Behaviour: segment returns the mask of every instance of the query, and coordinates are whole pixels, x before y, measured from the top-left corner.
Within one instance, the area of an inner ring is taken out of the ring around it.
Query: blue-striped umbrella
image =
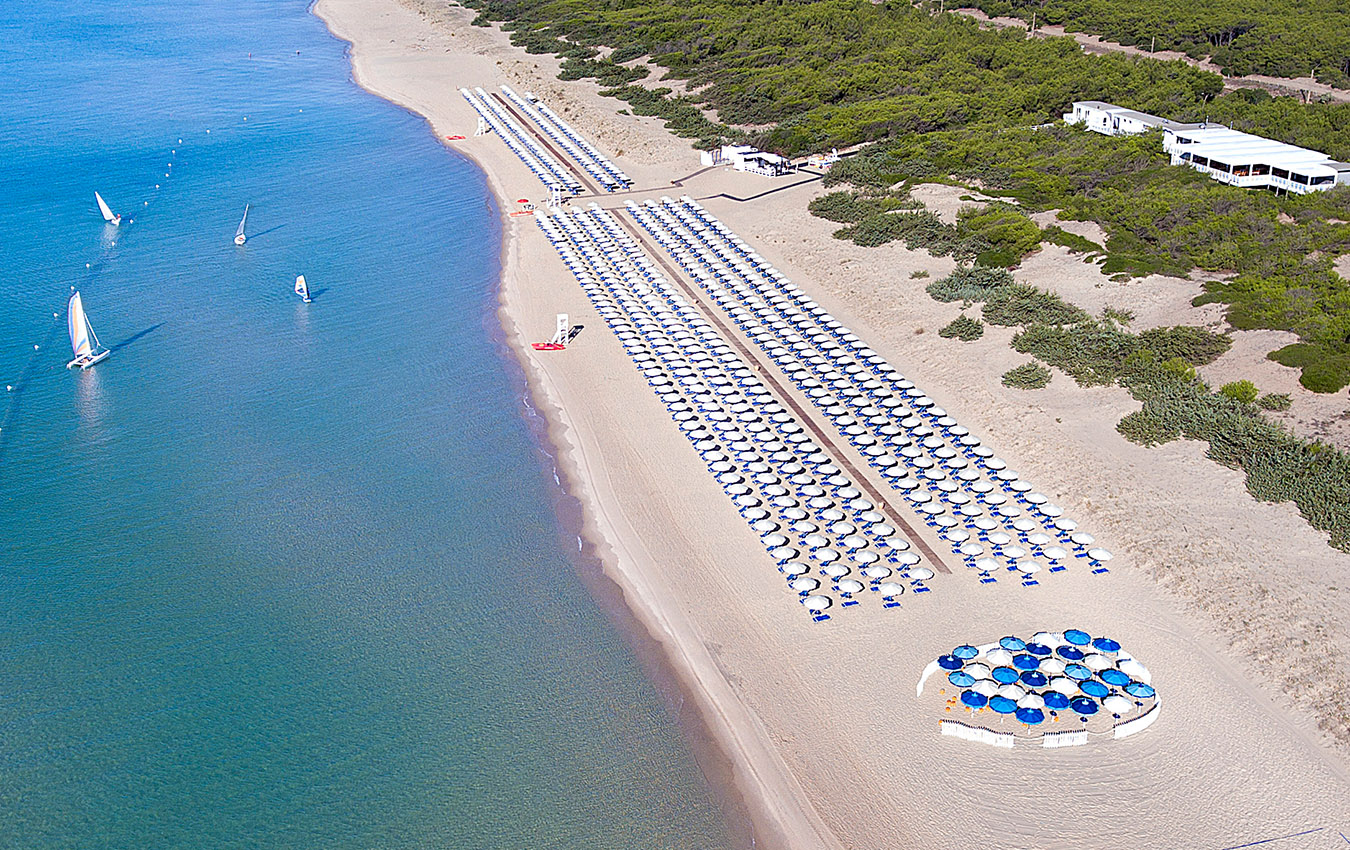
[[[1080,664],[1068,664],[1065,669],[1065,675],[1072,679],[1080,682],[1092,678],[1092,673],[1090,669]]]
[[[1147,684],[1140,682],[1132,682],[1124,687],[1126,693],[1137,698],[1149,698],[1155,696],[1155,691],[1153,687]]]
[[[1077,697],[1070,700],[1070,707],[1074,711],[1081,715],[1089,716],[1098,712],[1099,708],[1095,701],[1087,697]]]
[[[979,654],[979,650],[975,646],[967,645],[964,645],[954,648],[951,654],[955,657],[960,659],[967,660],[974,658]]]
[[[1001,684],[1010,684],[1018,681],[1020,674],[1016,669],[1009,667],[997,667],[992,670],[991,675],[993,679]]]
[[[1114,687],[1122,687],[1130,683],[1130,677],[1119,669],[1109,668],[1101,671],[1098,675],[1101,679],[1108,684]]]
[[[1017,708],[1016,702],[1005,697],[999,696],[994,696],[989,701],[989,707],[999,714],[1011,714],[1015,712]]]
[[[971,675],[963,671],[952,671],[948,677],[948,681],[955,686],[964,688],[974,684],[975,678]]]
[[[1091,641],[1091,637],[1088,633],[1081,630],[1071,629],[1064,633],[1065,640],[1072,644],[1079,646],[1085,646]]]
[[[1038,668],[1040,663],[1039,659],[1032,655],[1023,653],[1015,656],[1013,660],[1014,666],[1021,670],[1034,670]]]
[[[1119,651],[1122,646],[1116,641],[1106,637],[1097,637],[1092,642],[1092,646],[1102,653],[1113,654]]]
[[[1046,707],[1055,710],[1062,710],[1070,707],[1070,701],[1068,697],[1055,691],[1048,691],[1043,696]]]
[[[1015,713],[1016,718],[1021,722],[1030,725],[1034,725],[1042,723],[1045,719],[1045,715],[1040,709],[1032,708],[1019,708]]]
[[[1080,683],[1080,689],[1087,695],[1100,699],[1104,698],[1110,694],[1109,688],[1100,682],[1093,680],[1087,680]]]
[[[1020,676],[1021,682],[1025,685],[1032,688],[1043,688],[1049,681],[1047,676],[1039,671],[1033,670],[1024,672]]]
[[[998,641],[1002,647],[1010,651],[1017,652],[1022,651],[1026,645],[1022,640],[1014,636],[1005,636]]]
[[[988,698],[974,691],[964,691],[961,696],[961,702],[967,706],[974,708],[982,708],[988,704]]]

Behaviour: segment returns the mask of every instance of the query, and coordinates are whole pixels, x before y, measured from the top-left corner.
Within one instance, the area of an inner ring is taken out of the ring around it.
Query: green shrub
[[[1263,409],[1271,411],[1280,412],[1289,410],[1292,405],[1292,400],[1289,394],[1268,393],[1257,398],[1255,402],[1257,406]]]
[[[1141,344],[1158,355],[1159,359],[1181,358],[1194,365],[1208,365],[1230,349],[1232,341],[1229,336],[1190,326],[1176,326],[1167,328],[1157,328],[1144,331],[1139,337]]]
[[[1326,358],[1304,366],[1300,375],[1300,384],[1311,391],[1319,393],[1336,393],[1350,383],[1350,357],[1340,356]]]
[[[910,278],[912,280],[929,278],[930,274],[927,270],[917,270],[911,273]]]
[[[1051,225],[1044,228],[1041,232],[1041,240],[1047,242],[1068,248],[1073,253],[1104,253],[1105,249],[1100,245],[1080,235],[1071,233],[1056,225]]]
[[[1090,319],[1089,315],[1081,309],[1064,301],[1056,294],[1047,292],[1025,284],[1014,283],[999,287],[990,293],[983,309],[983,317],[989,324],[1007,326],[1026,326],[1034,323],[1056,325],[1072,324]]]
[[[1011,388],[1026,389],[1039,389],[1047,386],[1051,379],[1051,372],[1042,365],[1032,362],[1014,368],[1006,372],[1002,377],[1003,385]]]
[[[1011,274],[1005,269],[977,266],[969,268],[959,267],[948,276],[928,284],[926,290],[931,297],[942,302],[967,301],[984,301],[998,288],[1010,285],[1015,282]]]
[[[984,327],[982,321],[962,315],[938,331],[939,336],[945,338],[953,338],[968,342],[979,338],[983,335]]]
[[[1117,429],[1127,440],[1146,447],[1158,445],[1172,441],[1180,437],[1181,433],[1179,428],[1155,415],[1141,410],[1127,415],[1118,422]]]
[[[1135,320],[1135,314],[1131,311],[1127,309],[1119,309],[1111,307],[1105,307],[1102,312],[1102,318],[1110,321],[1122,328],[1128,327]]]
[[[1259,391],[1256,385],[1250,381],[1244,379],[1224,384],[1219,390],[1219,394],[1243,403],[1250,404],[1256,401]]]
[[[958,212],[957,229],[958,238],[973,243],[978,242],[989,247],[979,252],[977,261],[982,265],[1005,268],[1019,263],[1024,256],[1039,246],[1041,235],[1040,228],[1023,213],[1015,208],[1005,204],[993,204],[983,209],[964,207]]]
[[[1013,337],[1012,343],[1014,350],[1031,355],[1048,364],[1060,368],[1084,386],[1111,385],[1123,374],[1126,358],[1140,347],[1138,337],[1120,331],[1108,323],[1082,322],[1071,326],[1030,325]]]

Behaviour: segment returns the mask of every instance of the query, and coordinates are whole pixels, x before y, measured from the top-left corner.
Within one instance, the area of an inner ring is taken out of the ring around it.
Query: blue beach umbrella
[[[1032,655],[1023,653],[1014,657],[1013,662],[1014,666],[1020,670],[1034,670],[1038,668],[1040,663],[1039,659]]]
[[[1137,698],[1149,698],[1155,696],[1155,689],[1150,685],[1140,682],[1132,682],[1123,688],[1129,694]]]
[[[954,671],[948,675],[948,681],[955,686],[964,688],[974,684],[975,678],[971,675],[963,671]]]
[[[1123,687],[1131,682],[1129,676],[1121,671],[1113,668],[1109,668],[1101,671],[1098,675],[1101,679],[1109,685],[1116,687]]]
[[[1016,718],[1023,723],[1030,725],[1034,725],[1042,723],[1045,719],[1045,715],[1040,709],[1030,708],[1019,708],[1015,713]]]
[[[1094,680],[1087,680],[1080,683],[1080,688],[1085,694],[1099,699],[1104,698],[1109,695],[1110,691],[1106,685]]]
[[[1121,646],[1117,641],[1106,637],[1097,637],[1092,642],[1092,646],[1102,653],[1114,654],[1120,650]]]
[[[1015,701],[1001,696],[994,696],[989,701],[989,707],[999,714],[1011,714],[1015,712],[1017,708]]]
[[[992,670],[991,675],[994,680],[1001,684],[1010,684],[1019,680],[1020,673],[1012,667],[997,667]]]
[[[1065,675],[1070,678],[1080,682],[1087,680],[1093,677],[1090,669],[1080,664],[1068,664],[1065,669]]]
[[[1005,636],[998,641],[1002,647],[1010,651],[1017,652],[1022,651],[1026,645],[1022,640],[1014,636]]]
[[[959,659],[968,660],[976,657],[979,652],[976,647],[969,645],[957,646],[950,654]]]
[[[937,660],[940,667],[947,670],[958,670],[962,668],[963,664],[962,660],[952,655],[942,655]]]
[[[1096,713],[1099,709],[1097,703],[1092,699],[1085,697],[1077,697],[1070,700],[1070,708],[1080,715],[1089,716]]]
[[[964,691],[961,696],[961,702],[967,706],[973,708],[982,708],[988,704],[988,698],[974,691]]]
[[[1065,640],[1072,644],[1079,646],[1086,646],[1091,640],[1091,636],[1087,633],[1081,630],[1075,629],[1069,629],[1064,634]]]
[[[1043,697],[1046,707],[1055,710],[1062,710],[1070,707],[1070,701],[1068,697],[1055,691],[1050,691],[1045,693]]]
[[[1023,684],[1031,688],[1042,688],[1049,682],[1048,677],[1039,671],[1031,670],[1021,674],[1020,679]]]
[[[1052,654],[1050,647],[1043,644],[1035,643],[1028,643],[1026,647],[1026,652],[1036,656],[1044,657]]]
[[[1073,646],[1061,646],[1056,649],[1056,654],[1068,661],[1079,661],[1084,657],[1084,653],[1080,650]]]

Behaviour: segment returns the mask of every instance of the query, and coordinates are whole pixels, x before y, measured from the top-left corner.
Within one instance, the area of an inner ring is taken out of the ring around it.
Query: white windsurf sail
[[[306,280],[303,274],[296,277],[294,292],[298,295],[306,302],[311,301]]]
[[[114,223],[120,220],[120,216],[116,216],[111,210],[99,193],[96,190],[95,195],[98,206],[103,217],[107,222]]]
[[[238,227],[234,240],[235,244],[239,245],[243,245],[246,240],[245,229],[249,206],[247,203],[246,207]]]
[[[83,309],[80,293],[77,291],[71,295],[68,305],[68,328],[72,349],[76,360],[90,356],[92,352],[88,322]]]

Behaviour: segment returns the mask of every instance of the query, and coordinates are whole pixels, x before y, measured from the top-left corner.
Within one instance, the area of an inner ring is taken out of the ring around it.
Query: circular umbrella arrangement
[[[951,685],[961,692],[948,700],[948,711],[955,705],[977,715],[990,708],[992,723],[1001,724],[1008,715],[1028,728],[1077,729],[1099,714],[1115,724],[1142,716],[1156,706],[1157,696],[1147,669],[1123,649],[1117,640],[1071,628],[1062,633],[1038,632],[1029,640],[1010,635],[983,646],[960,644],[934,662]]]

